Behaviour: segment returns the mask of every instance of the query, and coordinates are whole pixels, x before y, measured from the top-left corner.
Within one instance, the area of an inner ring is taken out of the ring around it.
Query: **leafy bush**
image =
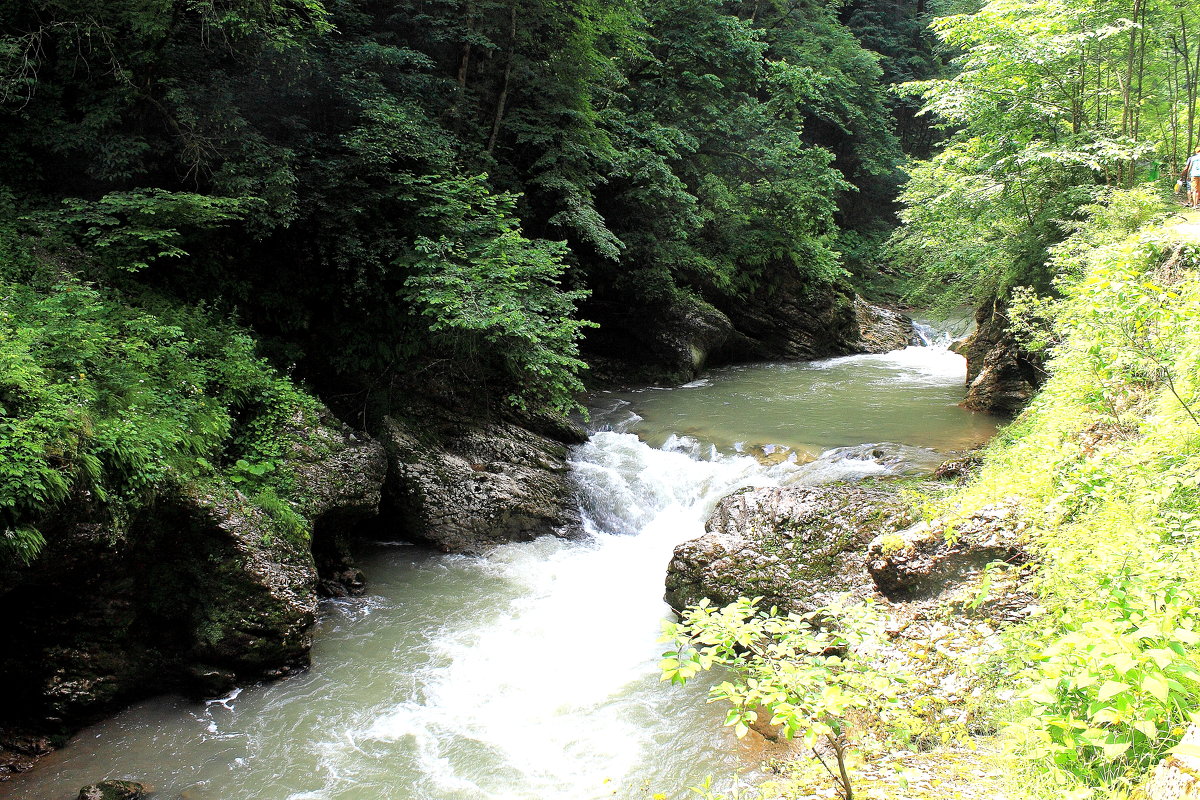
[[[1192,593],[1175,585],[1158,586],[1126,572],[1100,581],[1100,603],[1086,603],[1086,612],[1062,617],[1059,630],[1033,655],[1034,663],[1025,676],[1030,684],[1021,695],[1027,703],[1023,718],[1009,726],[1020,758],[1039,766],[1047,762],[1091,785],[1108,788],[1129,784],[1154,766],[1168,748],[1177,744],[1200,697],[1200,672],[1193,663],[1195,645],[1200,642],[1200,607]]]
[[[1027,785],[1042,784],[1053,797],[1094,797],[1131,789],[1176,745],[1200,698],[1198,610],[1200,557],[1195,545],[1200,533],[1200,426],[1196,421],[1200,384],[1200,241],[1184,240],[1153,222],[1162,209],[1145,190],[1108,192],[1055,251],[1058,299],[1030,298],[1025,314],[1040,316],[1039,333],[1049,348],[1051,379],[1024,415],[989,447],[979,479],[943,501],[941,513],[963,513],[1006,498],[1020,498],[1028,513],[1036,571],[1028,587],[1037,591],[1043,612],[1012,631],[992,672],[999,691],[1015,690],[1021,702],[1004,722]]]
[[[298,412],[313,412],[317,405],[256,355],[254,341],[234,326],[210,318],[205,312],[164,306],[151,313],[51,266],[7,263],[0,270],[0,530],[0,558],[30,561],[44,544],[39,528],[49,515],[68,502],[94,501],[120,519],[171,482],[214,472],[230,461],[232,474],[263,479],[255,470],[282,454],[281,425]],[[18,283],[3,276],[33,270],[36,279]]]
[[[506,401],[521,408],[545,405],[564,411],[576,408],[576,395],[584,389],[577,375],[587,365],[578,358],[578,344],[588,323],[574,318],[575,306],[588,292],[560,289],[566,244],[523,237],[514,213],[514,197],[490,193],[482,179],[461,182],[445,179],[434,187],[443,202],[426,208],[422,213],[437,220],[437,228],[448,231],[435,239],[420,235],[406,266],[412,273],[405,282],[406,297],[427,319],[436,344],[455,355],[477,379],[493,375],[512,390]]]
[[[738,737],[744,737],[762,710],[784,738],[800,737],[819,759],[816,747],[822,740],[833,752],[838,764],[837,781],[846,798],[852,794],[844,760],[846,721],[855,709],[866,710],[885,722],[894,716],[892,705],[904,675],[882,671],[871,657],[881,646],[884,619],[870,603],[835,606],[802,615],[780,616],[774,608],[764,612],[757,608],[761,598],[740,600],[717,610],[706,599],[686,610],[680,623],[666,623],[664,637],[677,648],[665,654],[660,664],[662,678],[681,685],[702,671],[722,666],[734,675],[709,690],[709,701],[730,703],[725,724],[733,727]]]

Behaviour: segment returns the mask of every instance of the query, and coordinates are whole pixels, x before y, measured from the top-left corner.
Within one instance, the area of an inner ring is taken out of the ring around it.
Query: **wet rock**
[[[390,417],[384,421],[383,440],[389,456],[388,499],[405,525],[403,535],[435,545],[445,551],[477,551],[502,542],[530,540],[542,535],[573,536],[582,532],[575,491],[566,461],[566,445],[505,421],[478,422],[446,413],[430,413],[420,425]]]
[[[894,533],[883,533],[869,543],[867,558],[867,568],[878,589],[891,600],[913,600],[937,595],[946,587],[979,572],[990,563],[999,561],[1011,564],[1021,563],[1027,559],[1023,547],[1026,526],[1015,503],[984,507],[964,519],[951,522],[936,520],[932,523],[921,522]]]
[[[776,487],[745,490],[722,499],[706,523],[706,534],[676,547],[666,578],[666,601],[678,611],[705,598],[717,605],[732,603],[742,596],[762,596],[764,606],[774,605],[785,611],[806,611],[827,604],[834,595],[848,591],[867,595],[874,590],[864,570],[864,546],[882,529],[895,530],[914,521],[907,504],[890,491],[858,487],[841,486],[825,488]]]
[[[714,353],[721,352],[733,333],[733,324],[726,314],[704,301],[694,298],[683,298],[666,305],[652,308],[630,305],[627,300],[613,303],[593,302],[583,312],[587,318],[599,321],[599,327],[588,332],[585,344],[590,366],[589,380],[602,383],[651,382],[683,382],[693,379],[710,361]]]
[[[1000,300],[982,304],[976,314],[977,329],[971,337],[963,342],[959,352],[967,358],[968,367],[966,380],[967,394],[962,406],[967,409],[1005,416],[1015,415],[1028,403],[1044,380],[1045,376],[1041,359],[1021,348],[1010,333],[1005,305]]]
[[[299,501],[299,511],[317,526],[332,524],[348,524],[377,514],[387,467],[387,458],[382,443],[347,426],[323,408],[315,419],[307,420],[300,414],[294,417],[284,434],[288,442],[287,467],[292,474]]]
[[[360,569],[352,566],[346,566],[342,568],[321,573],[322,576],[317,585],[318,595],[329,598],[339,598],[359,596],[366,592],[366,577]]]
[[[146,795],[147,789],[145,785],[139,782],[123,780],[106,780],[80,788],[77,800],[139,800]]]
[[[1158,764],[1143,791],[1146,800],[1200,800],[1200,757],[1183,753],[1169,755]],[[1180,743],[1200,747],[1200,725],[1190,724]]]
[[[237,682],[277,678],[307,666],[318,578],[309,529],[302,518],[260,503],[217,475],[205,480],[161,488],[159,496],[127,518],[114,518],[84,493],[42,526],[48,542],[41,556],[0,588],[0,616],[7,621],[5,647],[0,648],[0,672],[17,698],[0,711],[0,720],[16,725],[28,723],[63,734],[137,699],[159,691],[178,690],[201,696],[224,693]],[[343,426],[325,412],[291,420],[282,432],[289,456],[276,467],[290,475],[300,496],[293,507],[314,518],[316,533],[354,525],[377,512],[385,463],[381,445]]]
[[[815,286],[803,281],[793,269],[777,275],[773,282],[762,284],[751,296],[722,308],[731,321],[735,332],[714,355],[715,361],[730,362],[779,359],[788,360],[805,360],[864,352],[863,338],[853,292],[844,286],[828,284]]]
[[[976,452],[968,455],[946,461],[939,465],[933,475],[935,479],[949,481],[963,481],[976,473],[982,464],[982,456]]]
[[[854,300],[854,309],[860,336],[860,352],[869,353],[886,353],[920,343],[920,338],[915,334],[912,318],[895,311],[871,304],[856,296]]]
[[[0,729],[0,781],[6,781],[16,774],[22,773],[32,769],[38,758],[52,752],[54,747],[49,737],[9,731]]]

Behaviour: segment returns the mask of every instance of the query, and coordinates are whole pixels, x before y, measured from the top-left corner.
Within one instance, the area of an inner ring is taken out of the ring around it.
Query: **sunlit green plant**
[[[1038,770],[1047,761],[1089,786],[1110,788],[1135,781],[1178,743],[1200,696],[1200,674],[1195,665],[1195,646],[1200,640],[1200,611],[1195,596],[1176,585],[1158,586],[1125,572],[1101,581],[1098,604],[1085,602],[1059,620],[1060,632],[1031,654],[1032,665],[1025,674],[1029,686],[1020,694],[1026,704],[1022,717],[1008,728],[1018,756]]]
[[[782,738],[799,737],[823,764],[847,800],[854,796],[845,760],[848,718],[858,709],[886,719],[905,678],[901,673],[884,671],[870,656],[881,648],[884,619],[870,602],[832,606],[802,615],[782,615],[774,608],[764,611],[757,607],[762,598],[741,598],[735,603],[717,609],[706,599],[686,610],[680,623],[666,623],[664,637],[676,647],[662,656],[662,679],[682,685],[702,671],[722,666],[732,674],[709,691],[709,701],[730,704],[725,722],[742,738],[763,712]],[[836,761],[836,772],[817,751],[821,745],[831,751]]]

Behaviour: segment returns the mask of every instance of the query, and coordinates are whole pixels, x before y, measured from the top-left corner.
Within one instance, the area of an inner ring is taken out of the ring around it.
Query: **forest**
[[[223,419],[247,414],[275,373],[291,375],[356,424],[369,425],[413,393],[504,408],[570,410],[582,385],[581,342],[599,324],[596,349],[627,350],[629,320],[693,301],[735,306],[780,284],[818,292],[856,271],[868,275],[893,218],[903,138],[918,152],[936,138],[907,101],[887,93],[887,81],[930,77],[938,64],[914,7],[880,3],[840,9],[813,2],[547,3],[526,2],[12,3],[3,5],[3,141],[0,174],[5,209],[6,365],[27,364],[5,377],[6,448],[30,456],[5,468],[5,545],[10,551],[33,548],[36,516],[83,478],[111,483],[114,495],[157,480],[176,456],[224,467],[215,452],[243,455]],[[124,391],[136,381],[180,419],[174,429]],[[222,353],[230,323],[253,335],[255,346]],[[71,409],[79,402],[97,404],[87,431]],[[202,373],[182,398],[176,369]],[[859,42],[856,29],[891,56],[885,59]],[[143,355],[130,364],[119,352],[131,348]]]
[[[833,786],[853,800],[843,752],[859,728],[866,760],[871,736],[931,750],[1006,737],[1010,797],[1136,797],[1163,758],[1200,757],[1189,730],[1200,698],[1200,602],[1197,276],[1200,218],[1181,215],[1190,154],[1200,153],[1200,6],[1189,0],[119,0],[0,0],[0,582],[0,611],[17,621],[0,680],[22,698],[0,716],[0,752],[30,730],[60,745],[72,731],[158,689],[212,697],[246,681],[292,674],[307,664],[317,596],[360,593],[362,580],[347,554],[355,537],[389,531],[445,551],[467,552],[596,523],[558,496],[596,391],[690,383],[705,367],[862,354],[861,308],[976,310],[978,351],[966,350],[969,384],[981,371],[1026,388],[971,408],[1016,418],[975,455],[964,484],[897,488],[954,547],[956,524],[985,508],[1017,502],[1027,538],[1019,566],[988,568],[986,578],[1037,597],[1035,616],[1013,625],[987,657],[953,667],[979,688],[953,724],[878,710],[902,702],[853,653],[884,622],[848,611],[845,638],[742,605],[691,608],[669,632],[679,649],[663,673],[679,685],[722,665],[734,677],[716,692],[740,737],[762,713],[805,743],[833,742]],[[214,563],[301,565],[303,589],[245,588]],[[97,640],[118,651],[159,638],[142,664],[76,655]],[[813,656],[801,683],[747,642],[774,638],[787,663]],[[313,478],[314,465],[337,461],[343,476]],[[1110,651],[1087,650],[1088,635],[1116,643]],[[799,777],[778,796],[806,797]]]

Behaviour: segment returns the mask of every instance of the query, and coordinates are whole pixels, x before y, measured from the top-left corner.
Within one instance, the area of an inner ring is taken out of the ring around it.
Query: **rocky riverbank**
[[[899,312],[873,305],[844,287],[828,286],[818,291],[792,285],[770,292],[763,290],[747,301],[719,308],[698,299],[682,299],[664,308],[650,309],[598,302],[589,310],[602,325],[588,336],[589,381],[595,385],[624,385],[661,382],[685,382],[693,379],[706,367],[734,363],[774,360],[805,360],[862,353],[885,353],[914,343],[912,320]]]
[[[353,539],[363,536],[410,540],[448,552],[480,552],[497,544],[549,535],[572,537],[582,533],[578,504],[566,461],[569,447],[586,439],[582,429],[559,419],[476,415],[450,408],[451,403],[414,398],[380,419],[369,434],[349,428],[325,408],[273,423],[284,454],[272,467],[287,496],[256,494],[250,477],[218,473],[172,481],[128,518],[111,518],[82,496],[46,524],[47,548],[32,564],[11,569],[0,597],[0,610],[8,622],[8,641],[0,665],[18,699],[0,713],[0,777],[25,769],[75,729],[150,694],[176,690],[195,697],[219,696],[238,683],[281,678],[307,667],[318,597],[360,594],[369,579],[353,564]],[[716,355],[722,359],[889,350],[907,345],[912,337],[911,320],[848,295],[831,296],[819,309],[809,309],[810,323],[798,324],[783,338],[746,338],[722,312],[702,306],[676,310],[670,339],[653,352],[688,376]],[[837,335],[822,341],[818,319],[838,319]]]
[[[449,551],[479,551],[500,542],[528,539],[547,534],[569,536],[579,532],[578,507],[565,463],[568,445],[582,440],[583,432],[570,424],[528,420],[528,429],[508,421],[478,421],[430,405],[415,403],[382,423],[378,438],[350,429],[325,410],[287,420],[278,433],[288,444],[280,466],[296,499],[280,511],[247,494],[251,489],[218,476],[171,485],[129,520],[106,517],[83,498],[45,526],[47,547],[30,565],[10,569],[0,600],[7,633],[0,664],[13,698],[0,713],[0,777],[25,770],[77,728],[150,694],[172,690],[199,697],[217,696],[239,683],[281,678],[307,666],[318,597],[360,593],[367,578],[353,565],[351,541],[365,535],[405,538]]]
[[[1020,565],[1025,562],[1025,527],[1015,505],[987,508],[960,520],[923,521],[902,487],[914,486],[894,479],[874,480],[870,485],[846,483],[817,487],[778,487],[744,490],[721,500],[707,522],[705,535],[679,545],[668,568],[666,600],[678,611],[704,600],[721,607],[744,597],[761,597],[760,607],[799,614],[867,600],[884,615],[886,638],[872,656],[873,668],[903,678],[895,706],[907,717],[906,734],[919,741],[904,746],[884,721],[850,714],[854,750],[847,760],[856,796],[942,797],[938,784],[953,785],[956,798],[995,798],[1005,796],[994,745],[986,736],[992,732],[980,712],[981,701],[961,666],[998,649],[1002,630],[1038,611],[1035,599],[1022,588]],[[830,792],[829,779],[806,750],[774,745],[776,731],[761,718],[748,735],[770,740],[763,745],[775,754],[765,796],[820,797]],[[926,481],[921,490],[936,493],[945,487]],[[998,561],[1010,569],[987,569]]]

